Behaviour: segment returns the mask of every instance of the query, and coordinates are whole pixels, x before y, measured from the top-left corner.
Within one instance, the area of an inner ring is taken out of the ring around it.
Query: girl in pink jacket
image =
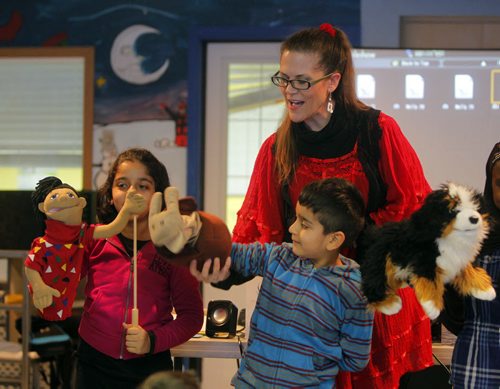
[[[87,274],[86,297],[79,330],[81,340],[78,351],[77,388],[134,388],[149,375],[157,371],[173,369],[169,349],[185,342],[198,332],[203,322],[203,307],[197,280],[191,276],[188,268],[174,266],[161,256],[152,244],[148,224],[149,204],[154,192],[162,192],[170,185],[166,167],[147,150],[135,148],[124,151],[118,156],[104,185],[99,190],[97,196],[97,211],[100,222],[105,223],[114,219],[124,203],[126,192],[131,186],[146,199],[147,209],[137,217],[137,301],[139,313],[139,326],[130,325],[133,305],[133,219],[121,233],[108,239],[96,240],[88,249],[88,261],[82,270],[82,274]],[[177,316],[175,321],[172,315],[173,308]]]

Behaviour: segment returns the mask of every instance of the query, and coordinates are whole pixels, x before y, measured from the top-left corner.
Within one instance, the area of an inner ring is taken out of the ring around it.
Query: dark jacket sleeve
[[[245,276],[233,270],[231,270],[230,276],[225,280],[218,283],[212,283],[211,285],[219,289],[228,290],[233,286],[236,285],[240,285],[248,281],[252,280],[255,276]]]
[[[444,296],[444,308],[441,313],[438,320],[442,323],[447,330],[456,335],[460,332],[463,327],[464,323],[464,297],[458,294],[458,293],[454,287],[450,285],[446,285]]]

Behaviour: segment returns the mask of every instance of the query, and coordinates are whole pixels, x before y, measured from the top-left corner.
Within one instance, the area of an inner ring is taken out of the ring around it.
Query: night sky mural
[[[328,21],[340,25],[359,26],[359,2],[348,0],[335,1],[329,0],[292,1],[288,0],[256,0],[242,1],[232,0],[194,1],[142,1],[126,2],[114,0],[101,1],[75,0],[58,0],[26,1],[3,1],[0,6],[0,47],[31,46],[93,46],[95,50],[95,97],[94,118],[96,125],[141,120],[173,120],[185,107],[187,99],[187,76],[188,40],[190,31],[199,27],[220,26],[234,26],[251,28],[316,25]]]

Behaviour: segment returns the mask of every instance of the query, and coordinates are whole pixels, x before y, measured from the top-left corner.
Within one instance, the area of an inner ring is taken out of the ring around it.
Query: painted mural
[[[181,148],[185,151],[188,140],[187,101],[188,42],[190,31],[200,27],[236,26],[249,28],[318,25],[326,20],[334,23],[338,20],[347,25],[359,25],[359,1],[341,0],[311,0],[307,2],[288,0],[212,0],[164,1],[156,0],[127,2],[116,0],[55,0],[20,0],[2,1],[0,8],[0,47],[33,46],[91,46],[95,47],[94,106],[94,121],[95,125],[94,150],[95,180],[102,176],[113,153],[119,152],[120,148],[113,148],[113,144],[137,145],[160,150]],[[136,131],[152,130],[157,134],[146,144],[135,144],[117,139],[130,136]],[[165,132],[161,132],[163,121]]]

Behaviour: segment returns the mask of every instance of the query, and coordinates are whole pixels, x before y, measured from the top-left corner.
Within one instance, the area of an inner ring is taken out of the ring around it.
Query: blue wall
[[[360,23],[359,0],[310,0],[306,2],[285,0],[233,0],[187,1],[171,0],[167,1],[149,0],[126,1],[120,0],[93,1],[85,0],[11,0],[2,2],[0,9],[0,47],[33,46],[91,46],[95,48],[95,123],[105,124],[143,120],[164,120],[170,118],[162,107],[176,108],[187,99],[189,37],[201,29],[233,28],[240,31],[235,36],[233,32],[213,34],[219,40],[234,40],[239,33],[245,40],[282,40],[284,31],[290,32],[292,27],[315,26],[327,21],[352,31],[350,37],[358,44],[360,40]],[[120,61],[121,67],[112,66]]]

